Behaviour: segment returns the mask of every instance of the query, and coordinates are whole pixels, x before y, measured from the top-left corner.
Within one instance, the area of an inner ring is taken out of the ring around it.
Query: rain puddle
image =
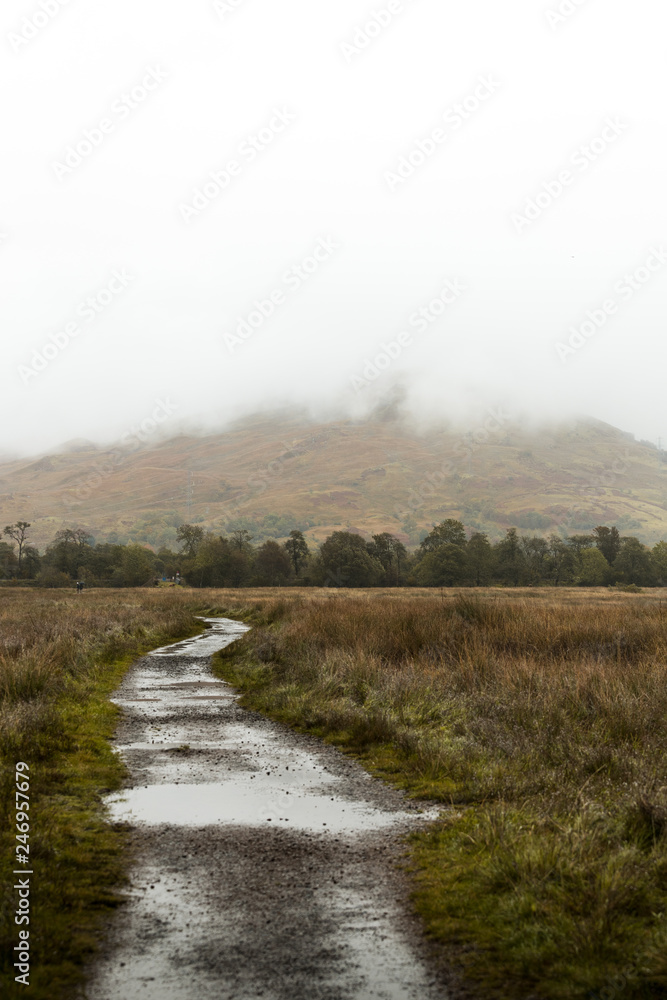
[[[241,708],[235,690],[212,676],[209,657],[243,635],[249,627],[227,619],[205,619],[206,633],[155,651],[134,664],[113,699],[123,710],[115,745],[128,767],[132,786],[106,799],[111,820],[132,825],[136,856],[125,901],[111,922],[104,953],[92,964],[87,1000],[188,1000],[199,995],[228,1000],[435,1000],[446,997],[406,901],[407,887],[394,866],[397,859],[396,835],[437,816],[439,810],[422,810],[334,749]]]
[[[249,627],[227,619],[204,619],[211,631],[153,652],[133,669],[131,688],[112,699],[127,711],[142,713],[144,738],[115,746],[129,764],[143,769],[144,783],[107,798],[112,821],[132,824],[192,826],[231,824],[246,826],[275,822],[302,831],[341,833],[384,828],[415,819],[417,810],[397,811],[374,808],[372,804],[351,800],[341,791],[344,779],[328,771],[314,755],[294,745],[287,745],[278,726],[267,731],[265,719],[255,728],[235,722],[237,695],[230,685],[212,678],[207,658],[245,633]],[[168,673],[165,662],[169,657],[180,661],[176,677]],[[437,810],[422,815],[423,819],[437,817]]]
[[[302,831],[320,831],[325,827],[332,833],[352,832],[395,825],[400,816],[393,813],[383,813],[356,803],[348,803],[347,808],[335,798],[327,800],[323,789],[310,796],[300,791],[290,791],[261,780],[252,790],[243,787],[246,778],[220,784],[192,785],[158,785],[132,791],[121,800],[112,803],[111,811],[114,821],[160,825],[168,823],[186,826],[201,826],[224,823],[250,826],[265,822],[283,823]]]
[[[180,655],[187,656],[208,657],[226,647],[251,628],[243,623],[229,619],[200,617],[199,619],[207,626],[207,631],[189,638],[178,643],[159,648],[150,653],[151,657]]]

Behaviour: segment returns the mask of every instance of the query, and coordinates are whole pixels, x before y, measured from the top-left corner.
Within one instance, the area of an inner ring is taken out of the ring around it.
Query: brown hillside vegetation
[[[100,541],[113,540],[173,545],[177,526],[184,521],[195,521],[218,532],[239,524],[251,528],[256,539],[286,536],[293,527],[304,529],[310,542],[321,541],[334,530],[351,529],[370,534],[389,530],[407,544],[419,541],[419,531],[446,517],[459,518],[470,530],[485,531],[497,539],[510,525],[528,533],[589,531],[597,524],[616,524],[623,534],[635,534],[647,544],[667,537],[667,467],[659,450],[599,421],[581,421],[531,432],[508,423],[502,414],[483,428],[464,433],[447,425],[427,430],[395,417],[391,411],[368,420],[313,424],[290,412],[247,419],[218,434],[131,443],[105,450],[81,441],[60,454],[0,464],[0,524],[23,519],[33,523],[32,541],[43,548],[62,526],[82,526]]]

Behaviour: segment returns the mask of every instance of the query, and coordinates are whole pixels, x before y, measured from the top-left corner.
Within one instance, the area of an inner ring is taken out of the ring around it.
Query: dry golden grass
[[[411,790],[451,805],[444,821],[412,842],[418,905],[429,929],[477,981],[478,996],[592,999],[596,997],[667,997],[665,914],[667,910],[667,597],[661,590],[632,596],[609,590],[442,591],[422,590],[350,591],[296,590],[193,591],[162,589],[64,593],[0,589],[0,750],[5,766],[1,794],[3,830],[9,831],[14,760],[30,763],[34,798],[33,859],[39,874],[35,904],[36,976],[31,991],[37,1000],[73,995],[81,960],[94,945],[98,918],[111,904],[126,863],[122,835],[102,822],[101,794],[122,780],[122,768],[108,746],[116,715],[107,698],[136,654],[194,631],[193,614],[220,614],[253,622],[254,630],[227,650],[221,668],[245,690],[248,703],[294,725],[320,733],[359,754],[369,767]],[[15,943],[11,911],[5,904],[0,931],[3,946]],[[12,845],[10,832],[2,842],[4,857]]]
[[[462,962],[485,995],[590,998],[632,966],[622,993],[628,998],[667,996],[665,918],[667,895],[667,607],[664,591],[643,595],[541,590],[518,592],[339,593],[330,600],[308,596],[286,607],[276,625],[255,629],[223,658],[225,673],[245,689],[250,705],[330,738],[362,755],[370,767],[417,793],[451,804],[450,812],[437,828],[415,839],[413,856],[418,874],[418,904],[429,929],[450,948],[458,942]]]
[[[202,592],[157,590],[66,592],[1,589],[0,594],[0,846],[4,872],[11,871],[15,849],[14,764],[22,760],[30,767],[30,860],[34,870],[30,932],[32,969],[29,993],[37,1000],[76,996],[82,960],[96,945],[101,916],[117,903],[116,892],[128,861],[123,834],[103,821],[101,794],[120,785],[124,770],[108,744],[117,715],[108,698],[136,654],[198,630],[193,614],[217,609]],[[26,987],[14,982],[10,956],[18,938],[14,923],[15,895],[10,888],[3,893],[0,923],[1,978],[4,996],[21,996]]]
[[[32,757],[33,761],[39,760],[43,751],[39,733],[44,731],[50,748],[53,724],[53,704],[58,697],[98,674],[101,665],[123,657],[148,641],[152,635],[178,636],[192,628],[192,611],[188,607],[185,593],[138,591],[94,591],[84,594],[4,589],[0,593],[0,750],[4,756]]]

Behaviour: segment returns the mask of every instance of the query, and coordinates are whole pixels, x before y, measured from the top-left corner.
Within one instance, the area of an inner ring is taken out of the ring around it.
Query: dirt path
[[[374,779],[338,751],[239,708],[234,690],[211,675],[210,655],[246,631],[242,624],[216,618],[205,635],[150,654],[131,668],[115,699],[125,710],[116,740],[132,776],[128,790],[110,798],[113,819],[133,823],[137,852],[127,904],[118,909],[105,952],[92,966],[87,994],[90,1000],[191,1000],[202,997],[228,1000],[430,1000],[447,997],[406,903],[406,883],[393,864],[400,853],[397,835],[427,819],[396,790]]]

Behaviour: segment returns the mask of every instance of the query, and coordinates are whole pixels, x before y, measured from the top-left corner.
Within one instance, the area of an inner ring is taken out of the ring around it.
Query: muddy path
[[[449,996],[408,905],[406,880],[395,864],[401,854],[400,835],[430,818],[397,791],[376,780],[336,750],[240,708],[233,688],[212,676],[209,657],[247,630],[244,624],[212,618],[204,635],[151,653],[133,665],[114,699],[124,711],[115,742],[130,771],[129,788],[109,799],[112,820],[132,823],[136,858],[126,901],[113,917],[104,951],[89,969],[88,1000],[190,1000],[204,996],[225,1000],[433,1000]]]

